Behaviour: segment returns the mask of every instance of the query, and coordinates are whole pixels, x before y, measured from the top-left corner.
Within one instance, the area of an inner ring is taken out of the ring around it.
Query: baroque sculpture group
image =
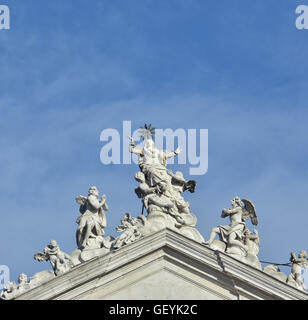
[[[190,204],[184,199],[182,194],[186,191],[195,193],[196,181],[192,180],[186,180],[181,172],[173,172],[167,169],[167,159],[176,156],[182,151],[178,148],[174,151],[160,150],[156,148],[153,140],[154,128],[146,125],[140,129],[140,134],[144,141],[143,147],[136,145],[131,137],[129,147],[130,152],[137,155],[140,171],[135,174],[135,179],[139,184],[135,190],[136,195],[142,200],[142,214],[137,217],[132,217],[130,213],[125,214],[116,230],[121,233],[117,238],[105,237],[106,217],[105,212],[109,209],[104,194],[100,199],[98,189],[94,186],[89,189],[87,196],[79,196],[75,199],[80,206],[80,215],[76,221],[78,225],[76,235],[77,249],[69,255],[62,251],[55,240],[51,240],[50,244],[46,246],[42,253],[36,253],[33,258],[38,261],[50,261],[53,270],[39,272],[29,279],[23,272],[19,277],[18,284],[11,282],[7,283],[0,296],[1,299],[12,299],[26,291],[38,286],[55,277],[67,272],[78,265],[95,257],[100,256],[134,242],[143,237],[165,228],[169,228],[212,249],[223,252],[251,266],[263,270],[258,258],[259,246],[259,237],[256,228],[251,233],[245,222],[250,219],[254,226],[258,226],[258,219],[255,207],[251,201],[237,197],[231,200],[231,208],[222,210],[221,218],[229,218],[229,225],[219,226],[213,229],[207,242],[196,228],[197,218],[190,210]],[[291,252],[292,271],[288,277],[275,265],[266,266],[263,271],[278,279],[291,285],[300,290],[306,291],[301,272],[303,268],[308,267],[307,253],[303,249],[297,257],[295,253]],[[219,240],[215,239],[218,234]],[[143,214],[145,209],[147,215]]]

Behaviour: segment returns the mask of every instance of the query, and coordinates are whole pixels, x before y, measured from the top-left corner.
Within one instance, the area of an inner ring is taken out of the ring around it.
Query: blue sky
[[[106,234],[117,235],[115,229],[124,213],[140,214],[141,205],[134,192],[136,165],[105,166],[100,161],[100,132],[106,128],[122,129],[122,120],[132,120],[133,130],[148,122],[159,128],[209,129],[209,171],[205,175],[195,177],[197,184],[196,193],[185,197],[191,202],[191,208],[198,218],[198,229],[207,239],[213,226],[228,223],[220,218],[221,209],[229,206],[230,199],[237,195],[253,200],[259,213],[260,259],[283,263],[288,262],[290,252],[308,248],[307,234],[308,214],[307,189],[308,172],[307,168],[308,72],[308,31],[295,29],[295,8],[306,1],[259,0],[255,1],[154,0],[106,1],[52,0],[4,1],[0,4],[7,4],[11,11],[11,30],[0,30],[0,55],[1,59],[0,86],[0,200],[1,204],[0,263],[10,266],[13,281],[22,271],[31,276],[38,271],[50,268],[48,263],[33,261],[33,254],[43,249],[51,239],[56,239],[63,250],[69,253],[75,249],[76,219],[79,213],[75,198],[79,194],[86,195],[89,187],[95,185],[107,196],[108,205]],[[189,165],[169,166],[180,169],[187,177]]]

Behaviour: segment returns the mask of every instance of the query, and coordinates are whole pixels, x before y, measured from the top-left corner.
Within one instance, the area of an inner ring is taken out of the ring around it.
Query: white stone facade
[[[140,239],[135,242],[76,266],[66,273],[53,278],[49,281],[16,297],[16,300],[121,300],[133,300],[137,299],[156,300],[169,300],[173,299],[186,300],[308,300],[308,294],[293,287],[271,276],[260,270],[233,258],[222,252],[216,251],[169,229],[165,229]]]

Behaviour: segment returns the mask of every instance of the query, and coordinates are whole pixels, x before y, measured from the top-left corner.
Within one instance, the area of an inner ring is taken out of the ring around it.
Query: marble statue
[[[55,240],[51,240],[49,245],[45,248],[43,253],[37,253],[34,255],[34,259],[40,262],[45,261],[50,261],[52,267],[56,276],[64,273],[70,270],[73,266],[72,260],[70,256],[64,252],[60,250],[59,246]]]
[[[106,200],[106,195],[102,195],[101,201],[98,199],[99,193],[98,189],[94,186],[89,189],[87,197],[79,195],[76,199],[77,203],[80,204],[80,211],[81,215],[77,219],[78,228],[76,234],[76,239],[78,248],[82,250],[88,248],[96,249],[101,248],[104,241],[104,229],[106,226],[106,216],[103,210],[107,211],[109,209]]]
[[[141,214],[136,218],[127,212],[121,220],[121,224],[116,227],[116,231],[122,233],[115,239],[110,236],[105,238],[105,228],[107,224],[105,212],[109,210],[106,200],[106,195],[99,196],[99,191],[94,185],[90,188],[87,196],[78,196],[75,200],[80,206],[79,210],[80,214],[76,221],[78,225],[76,233],[77,248],[69,255],[62,251],[55,240],[51,240],[42,253],[36,253],[33,258],[39,262],[50,261],[52,269],[39,272],[29,279],[23,272],[18,279],[18,283],[8,282],[0,294],[0,299],[5,300],[13,299],[26,291],[41,285],[54,278],[71,270],[74,266],[122,247],[133,243],[139,239],[162,229],[169,228],[214,250],[220,251],[256,268],[262,270],[258,257],[260,240],[258,232],[255,228],[251,233],[245,222],[250,219],[254,226],[258,226],[258,218],[254,204],[249,200],[236,197],[231,200],[231,208],[222,210],[221,218],[229,218],[229,225],[220,225],[212,230],[208,241],[206,241],[196,228],[197,218],[191,211],[190,203],[184,199],[183,194],[187,191],[194,193],[196,189],[196,180],[186,180],[182,172],[167,169],[167,160],[172,157],[176,157],[181,151],[180,147],[173,151],[157,149],[153,140],[155,129],[146,125],[138,131],[144,142],[143,146],[136,144],[130,136],[129,151],[138,156],[139,171],[135,174],[135,179],[138,183],[135,192],[142,205]],[[266,266],[263,271],[271,276],[306,292],[301,270],[308,267],[307,251],[301,250],[297,258],[295,253],[291,252],[292,271],[288,277],[280,271],[277,265]]]
[[[135,190],[136,194],[142,201],[142,214],[146,209],[147,215],[146,219],[140,228],[141,235],[143,236],[168,227],[198,242],[205,242],[202,236],[195,227],[197,222],[197,218],[190,210],[190,203],[185,201],[182,195],[187,190],[192,193],[195,192],[196,181],[192,180],[186,181],[181,172],[174,173],[167,169],[167,159],[176,156],[182,151],[179,147],[175,151],[161,150],[157,149],[152,138],[154,134],[154,128],[146,125],[139,132],[144,141],[144,147],[138,146],[130,136],[129,151],[137,155],[140,172],[136,173],[135,178],[140,184]]]
[[[0,298],[3,300],[7,300],[14,299],[18,294],[17,288],[17,284],[15,282],[11,281],[5,284],[3,289],[0,294]]]
[[[305,250],[301,250],[298,255],[298,258],[294,252],[291,253],[291,257],[290,260],[292,263],[292,268],[291,273],[288,277],[287,279],[287,283],[299,289],[300,290],[306,291],[307,289],[305,286],[302,276],[302,272],[303,268],[308,268],[308,264],[307,253]]]
[[[117,232],[124,232],[117,238],[116,238],[113,244],[113,248],[116,249],[121,247],[124,245],[129,244],[139,239],[141,236],[140,228],[145,225],[145,216],[140,216],[137,218],[133,218],[130,213],[126,213],[121,221],[121,225],[117,226],[116,229]]]
[[[253,234],[248,230],[245,221],[250,218],[253,225],[258,225],[258,220],[254,204],[250,201],[246,199],[241,199],[236,197],[231,200],[231,208],[222,210],[221,218],[229,217],[230,221],[230,225],[223,225],[213,228],[209,240],[204,244],[213,249],[222,251],[234,256],[234,257],[239,259],[248,264],[250,264],[260,269],[261,265],[257,257],[259,250],[259,237],[256,229]],[[219,235],[219,240],[215,240],[216,235]]]
[[[29,284],[27,275],[23,273],[21,273],[18,278],[18,284],[17,284],[14,282],[8,282],[4,287],[0,295],[0,298],[4,300],[8,300],[13,299],[17,296],[30,289],[30,284]]]
[[[257,256],[259,252],[259,245],[260,241],[258,232],[255,228],[253,234],[247,227],[244,231],[244,238],[243,236],[244,244],[248,250],[246,251],[255,256]]]
[[[30,285],[28,280],[28,276],[24,273],[21,273],[18,278],[18,283],[19,283],[17,287],[18,293],[19,294],[20,294],[30,289]]]
[[[176,156],[182,151],[179,147],[176,151],[161,150],[157,149],[152,138],[155,133],[155,129],[150,126],[145,125],[144,128],[140,128],[139,132],[144,141],[144,146],[142,147],[136,146],[133,139],[130,137],[129,151],[134,154],[138,155],[138,160],[139,166],[142,172],[146,175],[148,183],[150,187],[156,186],[158,182],[163,181],[170,181],[167,173],[166,164],[167,159]]]
[[[28,276],[26,274],[22,273],[19,275],[17,284],[13,281],[7,283],[4,287],[4,288],[0,294],[0,299],[5,300],[10,300],[15,298],[23,293],[40,285],[50,280],[55,277],[55,275],[54,271],[50,270],[44,270],[46,271],[41,271],[37,273],[28,280]]]
[[[76,265],[89,260],[96,256],[100,256],[109,252],[114,240],[112,236],[105,237],[105,229],[107,222],[105,212],[109,210],[106,200],[106,195],[102,195],[101,199],[99,199],[99,190],[93,185],[88,192],[88,197],[80,195],[81,196],[76,197],[76,201],[80,206],[79,210],[80,214],[76,221],[78,225],[76,235],[77,249],[70,254],[74,265]]]

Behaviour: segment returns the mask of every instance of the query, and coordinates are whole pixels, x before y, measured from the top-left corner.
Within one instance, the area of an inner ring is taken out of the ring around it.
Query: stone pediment
[[[177,299],[182,300],[194,300],[198,299],[209,300],[308,300],[307,294],[273,277],[222,252],[216,251],[170,229],[164,229],[118,249],[73,267],[70,271],[53,278],[45,283],[18,296],[18,300],[81,300],[85,299],[98,300],[128,300],[141,299],[154,300],[158,299],[163,300]]]
[[[231,200],[231,207],[222,209],[221,218],[229,220],[229,225],[220,225],[213,228],[207,242],[196,227],[198,217],[190,210],[190,202],[185,201],[183,194],[187,191],[194,194],[197,182],[193,180],[186,180],[182,172],[167,169],[167,159],[177,156],[181,151],[180,147],[173,151],[167,150],[159,150],[152,139],[154,128],[146,125],[140,130],[144,141],[143,146],[136,144],[130,136],[129,151],[138,156],[139,171],[135,174],[135,180],[139,183],[135,191],[142,205],[141,215],[135,217],[126,212],[115,230],[121,234],[116,238],[106,235],[107,217],[105,212],[109,211],[107,196],[100,193],[96,186],[89,187],[87,196],[80,195],[76,197],[80,214],[77,219],[76,241],[77,247],[71,254],[65,253],[54,239],[40,252],[34,254],[34,259],[40,262],[49,261],[52,269],[37,273],[28,280],[27,274],[21,273],[17,282],[8,282],[0,295],[0,299],[10,300],[15,299],[99,299],[132,300],[136,299],[169,300],[180,299],[191,300],[200,299],[204,300],[219,299],[233,300],[286,299],[295,300],[308,299],[302,272],[308,265],[307,252],[303,249],[297,254],[292,251],[289,263],[283,264],[291,267],[291,273],[287,276],[281,272],[277,264],[273,263],[263,269],[258,257],[260,239],[257,227],[259,222],[257,211],[253,202],[245,198],[235,197]],[[252,232],[248,227],[249,221],[255,227]]]

